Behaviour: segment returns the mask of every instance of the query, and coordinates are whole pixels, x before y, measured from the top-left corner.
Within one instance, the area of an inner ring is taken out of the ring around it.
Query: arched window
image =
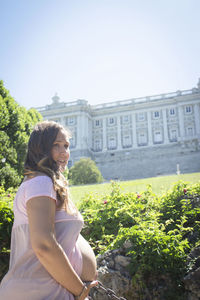
[[[113,150],[111,149],[116,149],[117,147],[117,141],[115,136],[111,136],[109,137],[108,138],[108,149]]]
[[[188,126],[186,129],[186,133],[188,137],[190,137],[194,136],[194,130],[193,126]]]
[[[123,141],[122,139],[123,147],[123,148],[127,148],[132,146],[131,135],[129,134],[125,134],[127,135],[123,135]]]
[[[175,128],[174,128],[170,130],[170,141],[172,142],[176,142],[178,137],[178,130]]]
[[[145,119],[145,115],[142,111],[141,113],[138,113],[138,121],[144,121]]]
[[[162,143],[162,134],[161,130],[155,130],[154,133],[154,142],[155,144],[160,143]]]
[[[144,131],[140,131],[142,132],[138,132],[138,144],[139,146],[143,146],[147,145],[147,133]]]
[[[70,148],[75,148],[76,146],[76,136],[74,133],[70,139]]]
[[[95,139],[94,144],[94,150],[97,151],[101,151],[102,149],[102,143],[101,139]]]

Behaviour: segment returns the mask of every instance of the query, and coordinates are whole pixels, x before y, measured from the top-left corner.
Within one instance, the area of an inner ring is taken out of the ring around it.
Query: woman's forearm
[[[38,248],[34,250],[36,255],[41,263],[54,279],[65,288],[73,294],[75,295],[79,295],[83,289],[84,285],[80,278],[74,270],[66,254],[60,245],[58,244],[56,240],[52,238],[52,240],[48,243],[45,244],[47,245],[42,245]]]

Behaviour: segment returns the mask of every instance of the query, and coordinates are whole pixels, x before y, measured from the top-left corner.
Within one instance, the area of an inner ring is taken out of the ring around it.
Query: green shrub
[[[162,197],[162,205],[160,211],[161,213],[160,222],[164,223],[169,220],[166,228],[166,232],[177,229],[177,224],[180,220],[184,218],[185,222],[183,230],[187,227],[187,228],[191,228],[191,232],[185,231],[184,236],[188,238],[189,242],[193,245],[200,240],[200,183],[198,183],[191,185],[188,183],[181,181],[174,185],[173,189],[164,195]]]
[[[0,187],[0,252],[6,251],[11,248],[10,247],[11,232],[14,218],[14,216],[12,208],[14,196],[15,194],[13,189],[8,189],[10,190],[5,191],[3,187]]]
[[[8,164],[4,164],[6,165],[1,169],[0,170],[0,184],[2,187],[3,185],[5,189],[8,189],[10,187],[16,187],[20,184],[21,180],[21,178],[18,174],[17,171]]]
[[[170,277],[173,283],[173,291],[169,292],[169,299],[181,297],[183,276],[187,270],[186,259],[189,252],[194,245],[198,242],[200,235],[200,212],[199,208],[200,188],[200,183],[194,185],[190,185],[183,182],[179,182],[174,186],[173,190],[164,195],[159,197],[152,193],[151,186],[148,186],[146,191],[140,194],[132,193],[122,194],[117,184],[113,182],[111,194],[104,197],[95,198],[90,194],[80,202],[79,207],[84,217],[85,223],[83,234],[89,240],[93,247],[96,254],[102,253],[106,250],[111,249],[115,249],[124,245],[125,241],[130,241],[130,248],[125,251],[131,258],[130,270],[134,280],[139,277],[143,282],[148,282],[149,276],[160,276],[164,274]]]
[[[7,272],[9,267],[9,261],[10,255],[9,251],[7,252],[0,252],[0,282],[4,276]]]
[[[103,181],[103,178],[100,171],[99,170],[94,161],[89,158],[83,158],[74,164],[74,166],[69,169],[69,174],[68,176],[71,183],[75,185],[86,184],[99,183]]]
[[[92,243],[96,243],[93,246],[96,253],[102,252],[111,247],[111,243],[115,240],[120,228],[129,228],[139,223],[142,216],[143,221],[149,221],[153,218],[159,216],[159,207],[160,199],[153,194],[150,186],[148,186],[147,190],[140,195],[135,193],[129,193],[121,194],[118,183],[112,182],[112,190],[110,194],[98,199],[94,198],[92,194],[87,195],[79,204],[79,208],[83,213],[86,226],[83,230],[89,237]]]

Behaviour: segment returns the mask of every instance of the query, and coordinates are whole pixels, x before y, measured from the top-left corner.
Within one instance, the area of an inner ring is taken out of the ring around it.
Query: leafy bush
[[[96,253],[103,252],[111,247],[111,242],[115,240],[120,228],[129,228],[139,223],[141,218],[144,221],[149,221],[153,218],[159,216],[159,205],[161,200],[152,193],[150,185],[148,188],[143,194],[129,193],[122,194],[118,184],[112,181],[112,190],[110,194],[98,199],[94,198],[92,194],[87,195],[79,204],[79,209],[82,211],[86,225],[83,232],[87,232],[92,242],[95,242],[96,245],[94,249]],[[153,197],[155,197],[155,201]]]
[[[15,194],[13,189],[8,189],[10,190],[5,191],[3,187],[0,187],[0,252],[6,251],[10,249],[10,245],[11,233],[14,217],[12,207],[14,196]]]
[[[4,164],[6,165],[1,169],[0,170],[0,185],[4,186],[5,189],[7,189],[12,186],[12,187],[16,187],[20,184],[21,180],[21,176],[18,175],[17,171],[8,164]]]
[[[42,119],[42,116],[34,109],[27,110],[23,107],[18,104],[11,96],[8,90],[4,88],[4,84],[2,80],[0,80],[0,171],[0,185],[5,187],[5,189],[16,186],[21,180],[23,174],[24,166],[24,162],[28,140],[33,127],[36,123]]]
[[[160,220],[162,223],[170,220],[167,225],[166,232],[170,232],[170,230],[176,229],[179,220],[184,218],[185,221],[184,228],[191,228],[192,232],[188,234],[188,232],[183,232],[184,236],[188,238],[191,244],[194,245],[200,238],[200,185],[199,183],[191,185],[188,183],[179,180],[179,183],[175,184],[172,190],[162,196],[162,200],[161,215]]]
[[[103,178],[100,171],[99,170],[94,161],[89,158],[82,158],[82,159],[74,164],[74,166],[69,169],[69,179],[71,183],[75,185],[86,184],[95,183],[99,183],[103,181]]]
[[[115,249],[124,245],[125,241],[129,241],[131,246],[125,251],[131,258],[130,270],[134,279],[140,277],[143,282],[148,281],[149,276],[159,276],[163,274],[170,276],[174,285],[173,295],[181,293],[181,280],[187,270],[186,261],[187,256],[192,247],[198,242],[200,235],[200,229],[199,225],[200,217],[199,201],[200,193],[200,183],[191,186],[182,182],[177,183],[172,190],[162,197],[159,197],[152,193],[151,186],[148,186],[146,191],[140,194],[132,193],[124,194],[120,193],[119,186],[113,182],[111,194],[103,198],[95,198],[91,195],[89,195],[81,201],[79,207],[84,217],[85,223],[83,234],[89,240],[97,254],[109,249]]]
[[[4,276],[7,272],[9,267],[9,261],[10,253],[8,252],[0,252],[0,281],[2,280]]]

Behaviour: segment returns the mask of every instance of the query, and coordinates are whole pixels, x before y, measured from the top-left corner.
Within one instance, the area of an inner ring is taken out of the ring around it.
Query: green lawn
[[[119,182],[120,186],[122,192],[126,193],[127,192],[137,192],[139,193],[145,190],[147,185],[151,183],[153,192],[157,194],[161,194],[165,192],[172,187],[174,183],[180,180],[186,181],[191,183],[195,183],[200,181],[200,173],[193,173],[189,174],[185,174],[165,176],[141,179],[128,181],[123,181]],[[79,202],[81,198],[85,196],[85,194],[92,193],[102,195],[109,193],[111,190],[111,186],[110,182],[108,183],[96,184],[92,185],[72,186],[70,188],[70,193],[72,198],[75,203]]]

